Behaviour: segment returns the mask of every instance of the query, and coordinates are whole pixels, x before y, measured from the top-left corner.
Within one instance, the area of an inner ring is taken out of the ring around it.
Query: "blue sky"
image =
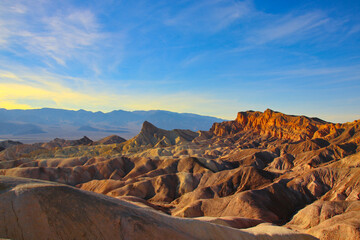
[[[336,122],[352,121],[360,118],[360,1],[245,1],[223,0],[189,1],[107,1],[52,1],[48,0],[28,1],[1,0],[0,5],[0,107],[11,109],[18,108],[25,109],[46,107],[108,111],[117,109],[132,110],[160,109],[181,112],[189,112],[233,119],[238,111],[271,109],[291,114],[300,114],[319,117]]]

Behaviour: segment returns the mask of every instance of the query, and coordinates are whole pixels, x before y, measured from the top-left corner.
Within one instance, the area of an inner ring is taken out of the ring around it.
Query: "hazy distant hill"
[[[186,113],[179,113],[159,110],[145,111],[128,111],[118,110],[107,113],[81,110],[76,111],[60,109],[42,108],[43,109],[25,110],[12,110],[0,109],[1,128],[0,133],[0,138],[7,139],[15,139],[29,141],[37,141],[48,140],[56,137],[71,138],[77,138],[86,135],[95,140],[113,133],[128,138],[132,137],[138,133],[144,121],[148,121],[164,129],[189,129],[194,131],[201,130],[208,130],[214,122],[221,122],[223,119]]]

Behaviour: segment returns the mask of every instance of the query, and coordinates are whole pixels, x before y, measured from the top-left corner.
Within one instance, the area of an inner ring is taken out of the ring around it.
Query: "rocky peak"
[[[20,145],[24,143],[22,143],[17,141],[8,140],[4,140],[6,141],[0,141],[0,151],[12,146],[16,145]]]
[[[95,144],[103,145],[110,144],[121,143],[126,141],[125,139],[117,135],[111,135],[107,137],[106,137],[95,142]]]
[[[151,134],[151,135],[158,131],[159,129],[155,126],[149,122],[148,121],[144,121],[142,127],[142,128],[140,132],[141,133],[147,134]]]
[[[264,114],[271,114],[276,112],[272,110],[268,108],[268,110],[267,108],[264,112]]]
[[[49,142],[42,144],[41,146],[45,148],[49,149],[57,147],[75,146],[82,145],[89,145],[93,144],[93,141],[86,136],[83,137],[83,138],[76,140],[68,140],[57,138]]]
[[[263,112],[253,111],[239,112],[235,120],[221,123],[215,123],[210,130],[213,133],[218,136],[223,136],[237,133],[241,131],[252,131],[257,134],[266,135],[283,139],[288,139],[296,141],[307,139],[311,139],[320,126],[321,126],[327,123],[320,119],[314,119],[303,116],[296,116],[288,115],[268,109]]]
[[[91,144],[93,141],[89,138],[86,136],[82,137],[84,138],[79,139],[77,143],[81,144],[85,144],[83,145],[87,144]]]
[[[128,150],[132,149],[133,150],[137,150],[140,148],[147,148],[156,146],[157,147],[164,147],[172,145],[186,142],[190,142],[199,135],[199,134],[189,130],[173,129],[175,130],[166,130],[158,128],[149,122],[145,121],[142,126],[142,128],[139,134],[133,138],[129,140],[123,145],[123,149]]]

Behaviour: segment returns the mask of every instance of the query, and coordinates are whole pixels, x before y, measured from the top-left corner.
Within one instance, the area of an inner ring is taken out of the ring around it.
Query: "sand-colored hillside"
[[[118,138],[110,137],[102,142],[73,141],[74,145],[55,146],[40,144],[28,144],[10,146],[0,152],[0,175],[46,180],[69,185],[132,203],[142,207],[176,217],[200,219],[207,222],[213,222],[234,228],[249,228],[264,222],[274,224],[283,225],[302,232],[308,233],[321,239],[343,239],[356,238],[360,233],[357,203],[360,199],[360,121],[342,124],[329,123],[316,118],[310,118],[303,116],[292,116],[268,110],[264,112],[240,112],[236,120],[220,123],[215,123],[209,131],[169,130],[160,129],[145,121],[139,134],[133,138],[126,141]]]

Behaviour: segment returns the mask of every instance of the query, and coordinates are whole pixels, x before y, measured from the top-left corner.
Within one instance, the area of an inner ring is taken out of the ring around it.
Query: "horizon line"
[[[155,111],[168,112],[182,114],[191,114],[199,116],[216,118],[222,120],[231,120],[226,118],[215,116],[205,115],[196,113],[188,112],[179,112],[167,110],[160,109],[142,110],[131,110],[115,109],[110,111],[106,111],[98,110],[97,111],[84,109],[83,108],[77,109],[61,108],[51,107],[28,108],[15,108],[7,109],[9,108],[0,107],[0,109],[7,110],[7,111],[18,110],[26,111],[29,110],[39,110],[46,109],[59,110],[72,111],[77,112],[82,111],[94,113],[101,113],[105,114],[117,111],[132,112],[148,112]]]

